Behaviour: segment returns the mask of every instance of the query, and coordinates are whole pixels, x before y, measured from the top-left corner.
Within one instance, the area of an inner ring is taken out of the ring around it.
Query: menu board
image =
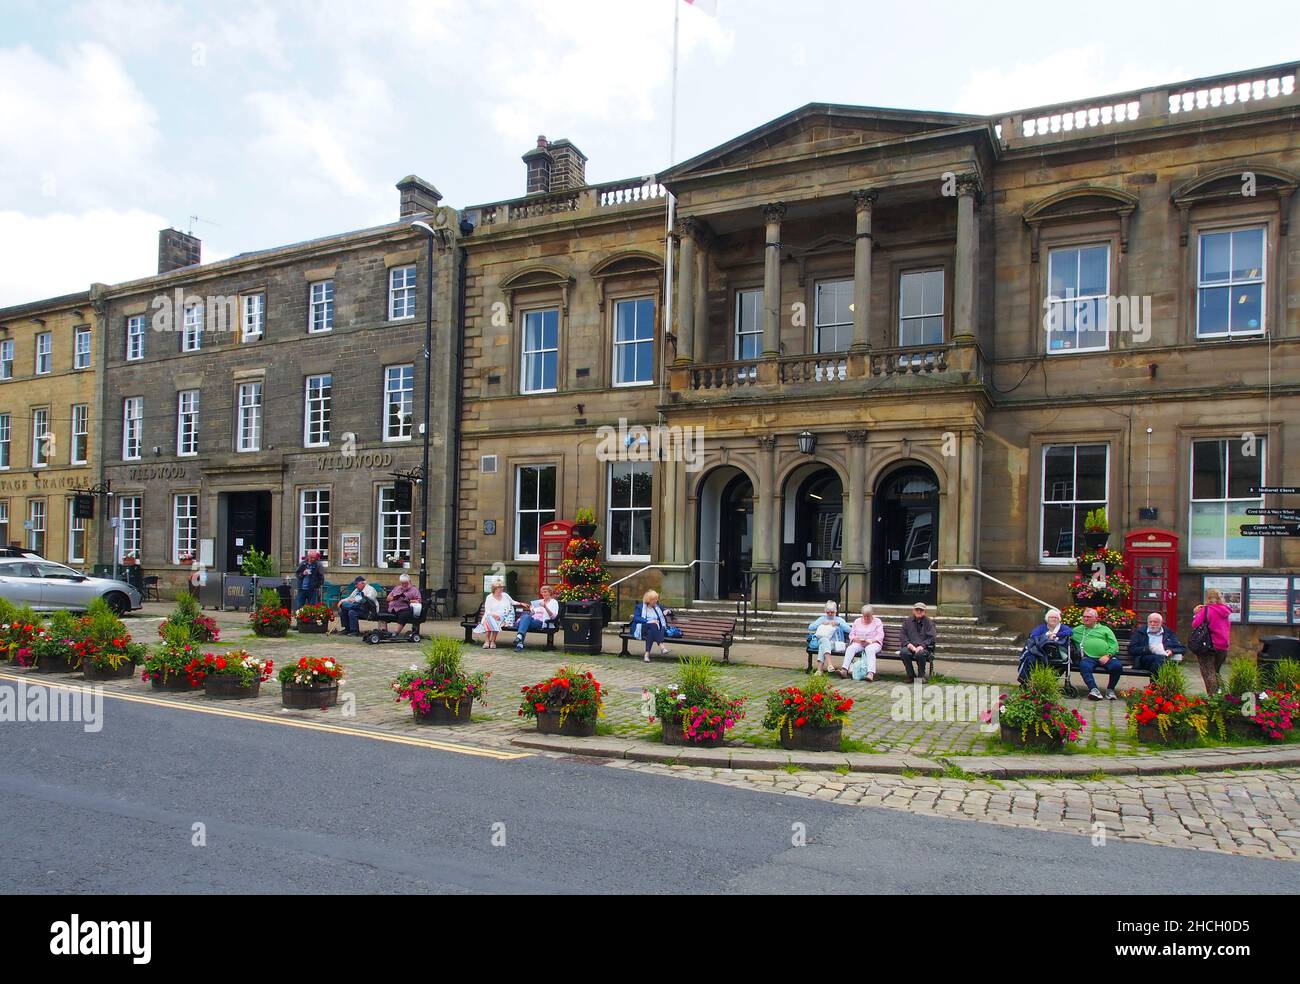
[[[1257,577],[1253,576],[1248,578],[1246,621],[1254,623],[1279,624],[1288,624],[1290,615],[1289,596],[1289,577]]]
[[[1242,622],[1243,578],[1238,576],[1206,575],[1203,579],[1203,588],[1208,589],[1212,587],[1218,589],[1222,595],[1224,602],[1231,609],[1230,622],[1238,623]]]

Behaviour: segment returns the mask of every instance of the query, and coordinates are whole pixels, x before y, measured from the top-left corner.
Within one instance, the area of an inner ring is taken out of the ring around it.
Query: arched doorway
[[[843,497],[841,480],[834,470],[823,465],[810,464],[793,472],[786,482],[782,513],[781,572],[780,601],[819,602],[838,596],[842,557]]]
[[[929,567],[936,556],[939,518],[939,485],[933,471],[926,466],[913,464],[901,467],[886,474],[877,485],[873,499],[873,528],[872,599],[884,604],[912,604],[919,600],[932,605],[936,600],[936,577]]]
[[[698,499],[697,556],[703,563],[697,566],[695,597],[703,599],[727,599],[740,597],[744,587],[743,577],[752,565],[754,495],[751,481],[745,473],[734,467],[727,466],[714,470],[701,485]]]

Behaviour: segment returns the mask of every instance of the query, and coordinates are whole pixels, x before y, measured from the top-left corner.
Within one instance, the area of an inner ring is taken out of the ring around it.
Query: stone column
[[[866,567],[863,546],[863,528],[866,521],[864,514],[864,498],[866,475],[866,445],[869,434],[866,430],[848,431],[848,483],[844,496],[842,569],[847,577],[860,579],[865,576]],[[864,583],[860,595],[853,594],[855,585],[850,581],[850,604],[856,598],[866,599],[868,593]]]
[[[679,249],[676,322],[677,352],[674,365],[688,365],[694,361],[695,345],[694,337],[696,248],[695,239],[693,235],[694,219],[686,217],[678,221]]]
[[[752,567],[757,572],[762,572],[758,580],[758,596],[775,603],[777,596],[775,577],[779,576],[779,525],[775,525],[776,483],[776,435],[767,435],[759,438],[758,473],[759,487],[755,489],[754,518],[755,525],[752,560]]]
[[[694,295],[694,346],[691,356],[694,362],[704,362],[710,339],[708,325],[708,248],[710,241],[709,231],[702,221],[695,221],[694,236],[696,241],[695,256]],[[724,356],[724,360],[730,356]]]
[[[957,234],[954,285],[953,341],[967,344],[976,336],[978,256],[979,238],[976,210],[980,189],[979,176],[973,173],[966,173],[957,178]]]
[[[866,351],[870,349],[869,328],[872,246],[872,216],[877,194],[870,190],[860,190],[853,193],[856,207],[856,229],[854,263],[853,308],[853,332],[852,351]]]
[[[786,210],[785,204],[777,202],[764,206],[765,234],[762,355],[765,359],[778,357],[780,342],[780,296],[781,222]]]

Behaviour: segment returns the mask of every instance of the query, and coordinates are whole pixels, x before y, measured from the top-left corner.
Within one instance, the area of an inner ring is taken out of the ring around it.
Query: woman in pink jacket
[[[1212,587],[1205,590],[1205,604],[1196,606],[1192,624],[1194,629],[1207,620],[1214,651],[1210,653],[1196,653],[1197,658],[1207,693],[1213,695],[1219,688],[1218,673],[1227,658],[1230,641],[1230,621],[1231,609],[1223,601],[1223,597],[1218,589]]]
[[[883,647],[884,641],[884,627],[882,621],[874,617],[871,605],[864,605],[861,610],[861,616],[850,626],[849,643],[845,653],[843,665],[839,672],[841,677],[873,682],[876,670],[876,657]]]

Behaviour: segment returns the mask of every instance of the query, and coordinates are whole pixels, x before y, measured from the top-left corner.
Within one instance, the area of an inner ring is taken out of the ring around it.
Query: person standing
[[[1085,608],[1082,614],[1082,624],[1074,630],[1073,637],[1080,647],[1082,654],[1079,665],[1079,672],[1089,690],[1088,695],[1092,700],[1117,699],[1115,689],[1122,674],[1122,664],[1118,655],[1118,642],[1111,628],[1099,622],[1096,608]],[[1107,689],[1104,693],[1098,688],[1093,673],[1099,667],[1105,669],[1109,676]]]
[[[317,592],[325,580],[321,568],[319,551],[311,550],[305,554],[296,571],[298,579],[298,588],[295,600],[295,611],[308,604],[314,603],[317,598]]]
[[[1221,592],[1212,587],[1205,590],[1205,602],[1194,609],[1192,626],[1194,630],[1205,622],[1208,626],[1212,650],[1195,651],[1200,671],[1208,694],[1216,693],[1219,686],[1218,674],[1227,658],[1230,644],[1231,609],[1224,601]]]
[[[926,682],[927,663],[932,662],[932,656],[937,636],[935,624],[927,614],[927,606],[920,601],[914,605],[912,615],[904,619],[901,625],[901,633],[902,645],[899,652],[909,683],[919,677],[922,683]]]

